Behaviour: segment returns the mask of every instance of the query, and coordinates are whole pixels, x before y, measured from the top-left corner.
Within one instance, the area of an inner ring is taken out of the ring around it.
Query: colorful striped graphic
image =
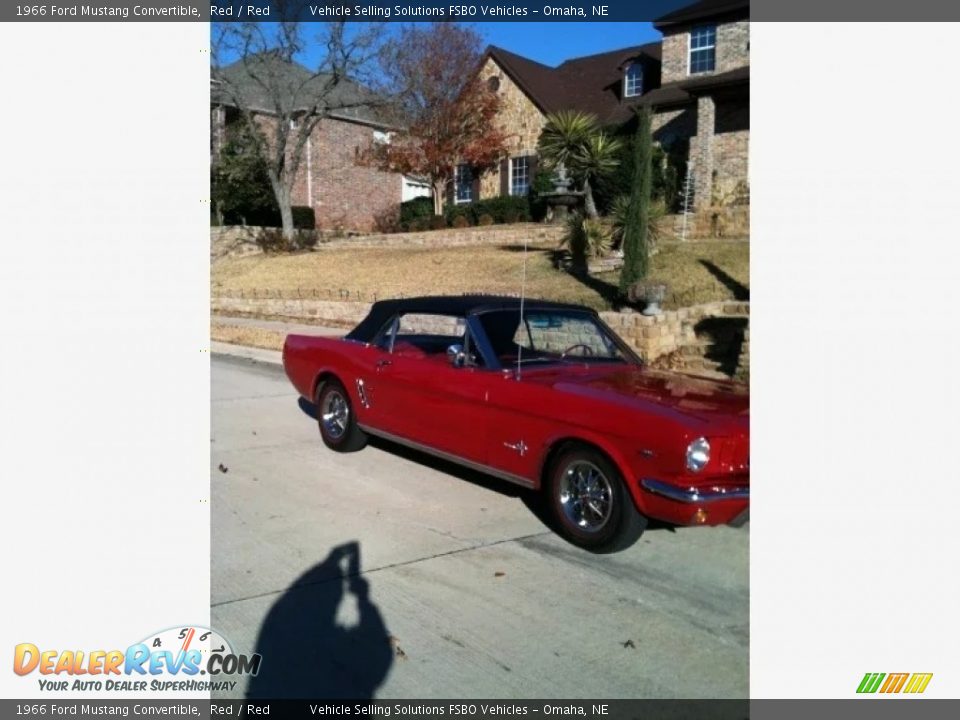
[[[867,672],[864,676],[856,691],[859,694],[872,694],[878,692],[884,694],[901,693],[918,694],[924,692],[932,677],[933,673],[871,673]]]

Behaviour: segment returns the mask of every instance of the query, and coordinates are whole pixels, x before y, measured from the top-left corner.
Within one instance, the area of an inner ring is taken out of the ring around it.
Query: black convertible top
[[[519,310],[521,301],[520,297],[513,297],[490,295],[463,295],[461,296],[427,296],[386,300],[375,302],[366,317],[347,335],[346,339],[364,342],[371,342],[378,331],[395,315],[401,313],[445,314],[463,316],[483,311],[494,310]],[[594,313],[593,310],[584,306],[527,298],[524,302],[524,310],[573,310]]]

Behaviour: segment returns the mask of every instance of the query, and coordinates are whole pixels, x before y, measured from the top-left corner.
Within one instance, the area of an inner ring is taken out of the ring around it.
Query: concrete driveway
[[[212,357],[211,524],[211,622],[239,651],[263,653],[263,669],[248,689],[241,682],[233,694],[282,697],[425,698],[601,698],[746,697],[748,693],[748,528],[650,528],[635,546],[619,554],[599,556],[580,551],[553,534],[536,515],[536,503],[519,488],[383,442],[344,456],[323,447],[314,421],[278,367],[217,355]]]

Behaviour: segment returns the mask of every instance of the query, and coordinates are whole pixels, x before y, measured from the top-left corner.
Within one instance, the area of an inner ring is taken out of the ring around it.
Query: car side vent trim
[[[362,404],[364,408],[370,408],[370,403],[366,391],[364,380],[359,377],[356,381],[358,395]]]

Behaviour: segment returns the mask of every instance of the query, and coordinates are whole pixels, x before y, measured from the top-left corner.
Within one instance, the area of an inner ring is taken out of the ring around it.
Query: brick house
[[[318,229],[335,229],[369,231],[376,228],[377,219],[395,212],[400,201],[429,192],[420,181],[357,164],[355,148],[367,146],[371,140],[384,140],[391,127],[378,118],[376,108],[362,102],[368,95],[362,87],[349,82],[340,82],[331,101],[343,106],[319,122],[309,137],[294,186],[292,205],[313,207]],[[256,83],[239,61],[221,69],[211,80],[211,161],[216,162],[217,155],[235,124],[243,122],[239,112],[222,86],[225,79],[238,89],[245,104],[254,109],[265,125],[275,121],[276,98],[268,97],[268,91]],[[271,60],[270,72],[280,74],[285,79],[275,87],[290,88],[284,106],[299,110],[298,103],[309,104],[310,84],[322,81],[300,64]]]
[[[713,199],[748,195],[749,93],[749,3],[743,0],[703,0],[660,18],[653,24],[662,34],[661,84],[640,101],[654,107],[654,136],[664,144],[680,139],[689,141],[689,162],[692,166],[695,207],[700,208],[710,204]]]
[[[579,110],[595,114],[604,127],[621,127],[633,120],[636,107],[648,104],[654,111],[654,139],[665,147],[679,142],[687,143],[694,184],[695,208],[706,207],[717,193],[743,192],[747,185],[747,159],[749,135],[749,3],[745,0],[703,0],[657,20],[654,25],[664,35],[661,41],[568,60],[556,67],[550,67],[495,46],[488,47],[477,73],[489,88],[501,94],[500,124],[511,136],[507,154],[497,167],[477,178],[468,166],[458,166],[451,199],[458,203],[502,195],[525,195],[536,170],[536,144],[548,114],[561,110]]]

